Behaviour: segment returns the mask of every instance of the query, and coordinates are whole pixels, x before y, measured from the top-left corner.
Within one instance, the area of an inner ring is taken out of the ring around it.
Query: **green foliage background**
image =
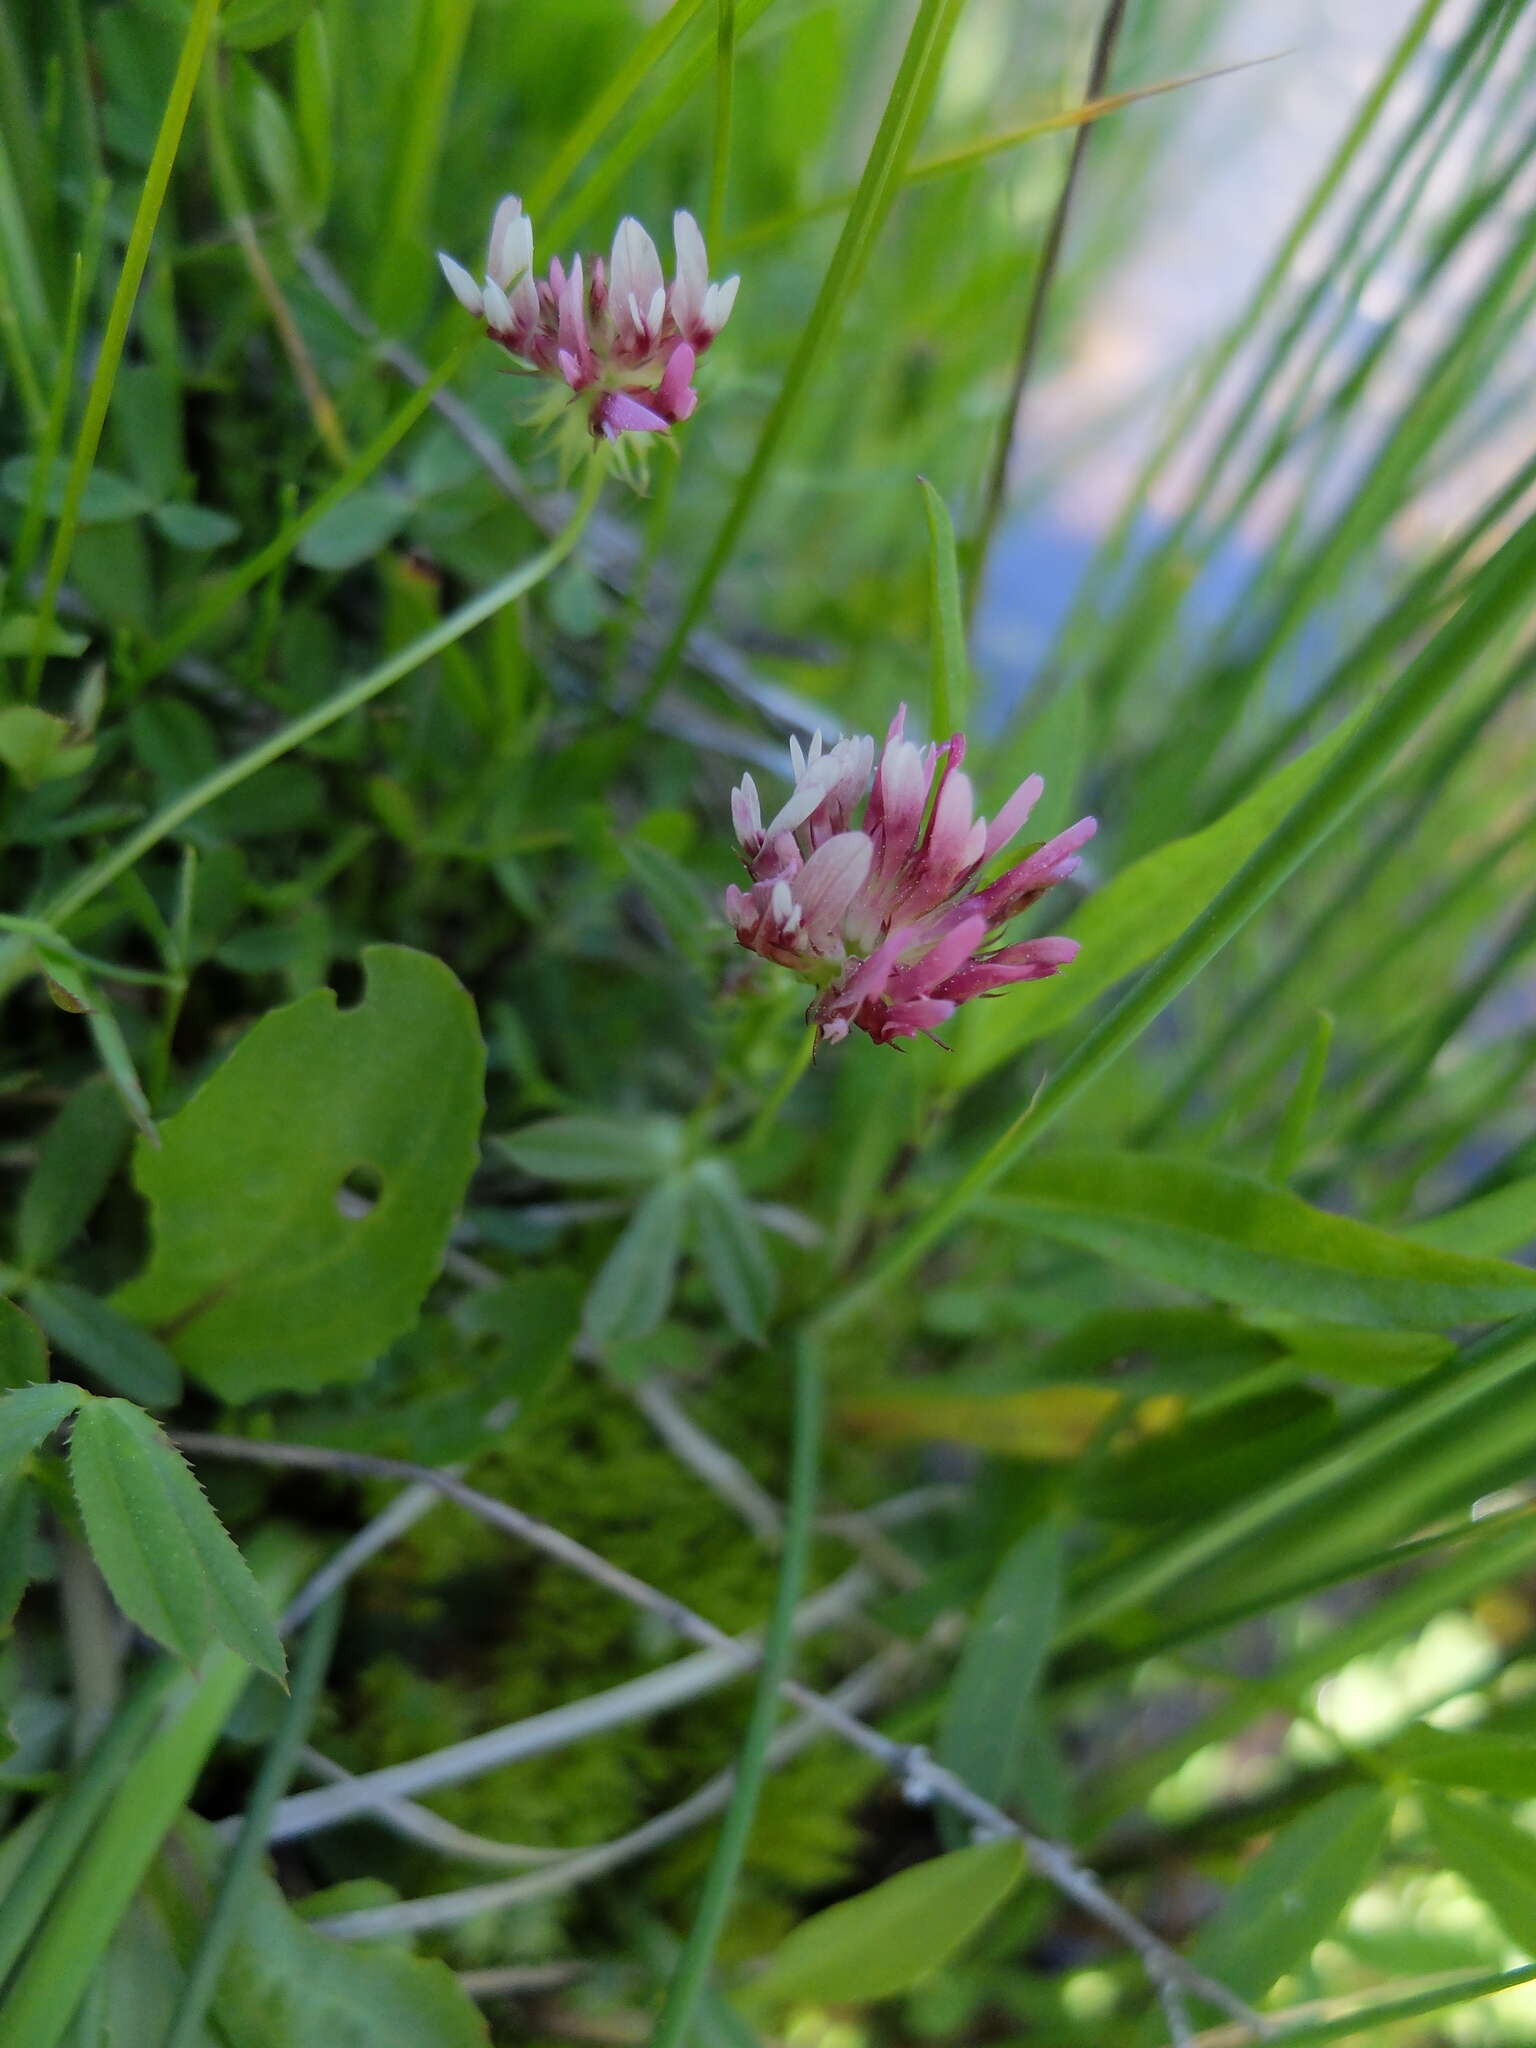
[[[1018,611],[1018,534],[1057,541],[1036,409],[1147,220],[1150,172],[1199,93],[1219,14],[1204,0],[679,0],[663,11],[622,0],[64,0],[0,16],[0,983],[6,993],[0,1700],[0,2042],[109,2048],[592,2039],[730,2039],[1232,2043],[1231,2018],[1159,2007],[1131,1952],[1009,1841],[979,1841],[923,1776],[926,1749],[1014,1822],[1066,1843],[1152,1931],[1300,2041],[1518,2042],[1532,2033],[1536,1366],[1532,954],[1529,343],[1536,232],[1526,166],[1536,30],[1522,0],[1418,6],[1232,329],[1137,409],[1150,457],[1027,674],[975,628]],[[801,992],[729,942],[729,790],[745,768],[777,790],[789,734],[882,731],[903,699],[923,732],[965,721],[984,810],[1038,768],[1043,833],[1097,812],[1091,860],[1044,908],[1083,945],[1069,973],[958,1017],[949,1047],[805,1049]],[[434,249],[471,261],[501,193],[524,195],[542,260],[691,206],[741,299],[700,373],[701,409],[629,485],[565,476],[525,392],[442,289]],[[753,1752],[744,1677],[577,1737],[582,1702],[662,1675],[683,1651],[659,1619],[447,1500],[390,1522],[408,1463],[453,1470],[736,1636],[760,1631],[795,1569],[779,1514],[808,1425],[808,1364],[828,1397],[808,1593],[835,1606],[795,1652],[807,1684],[870,1683],[863,1715],[912,1754],[896,1774],[832,1737],[769,1772],[739,1877],[714,1862],[710,1817],[597,1873],[560,1858],[639,1830]],[[545,1715],[560,1732],[537,1753],[425,1789],[425,1809],[285,1831],[287,1786],[385,1769]],[[392,1532],[298,1630],[285,1606],[361,1526]],[[1026,434],[1000,512],[1020,376]]]

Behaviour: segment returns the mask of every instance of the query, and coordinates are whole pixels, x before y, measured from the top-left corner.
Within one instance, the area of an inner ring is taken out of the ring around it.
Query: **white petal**
[[[813,944],[826,944],[837,935],[845,915],[868,876],[873,852],[872,842],[861,832],[847,832],[832,837],[815,850],[793,881],[793,894],[802,911],[806,934]]]
[[[824,745],[824,735],[818,726],[813,732],[807,757],[809,762],[815,762],[822,757]],[[840,740],[837,744],[840,746],[844,743]]]
[[[808,765],[797,781],[796,788],[766,829],[766,835],[770,840],[782,833],[791,833],[807,820],[823,801],[838,777],[838,764],[832,756],[828,756]]]
[[[798,736],[792,734],[789,738],[788,744],[794,778],[797,782],[803,777],[806,767],[806,759]]]
[[[484,289],[485,316],[493,333],[510,334],[515,326],[512,310],[505,293],[500,285],[488,275]]]
[[[646,324],[649,336],[653,339],[660,333],[666,309],[666,294],[664,286],[657,286],[652,295],[646,316]]]
[[[648,304],[657,287],[663,284],[661,263],[653,241],[641,224],[630,216],[620,222],[613,242],[610,285],[613,297],[620,306],[626,304],[631,294],[642,304]]]
[[[511,240],[523,218],[521,200],[515,195],[506,195],[497,206],[488,247],[487,272],[503,289],[509,283],[518,265],[511,260]],[[531,225],[528,231],[531,238]]]
[[[674,213],[673,229],[677,268],[671,303],[673,315],[681,331],[687,334],[696,330],[701,320],[709,282],[706,250],[700,230],[692,215],[684,209]]]
[[[455,296],[465,309],[477,318],[482,316],[484,309],[482,294],[473,277],[465,268],[443,252],[438,252],[438,260],[444,276]]]
[[[761,838],[761,816],[759,795],[751,774],[744,774],[742,782],[732,793],[732,814],[739,841],[744,849],[749,839],[756,840]]]

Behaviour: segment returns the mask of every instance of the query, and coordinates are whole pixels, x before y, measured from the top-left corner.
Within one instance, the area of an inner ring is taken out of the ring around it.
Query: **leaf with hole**
[[[1008,1838],[934,1857],[811,1917],[793,1929],[761,1975],[748,1985],[742,1999],[754,2011],[794,2002],[859,2003],[904,1992],[927,1979],[951,1959],[1005,1901],[1025,1873],[1025,1852],[1021,1840]]]
[[[116,1399],[89,1400],[75,1423],[70,1446],[70,1476],[92,1554],[118,1604],[136,1625],[193,1664],[215,1637],[255,1666],[281,1679],[286,1664],[270,1611],[237,1546],[224,1529],[187,1464],[155,1423],[131,1403]]]
[[[159,1329],[184,1368],[227,1400],[357,1378],[413,1323],[442,1262],[450,1227],[476,1161],[485,1060],[473,1005],[451,971],[428,955],[399,946],[365,948],[366,991],[354,1007],[340,1010],[332,991],[319,989],[256,1023],[182,1111],[161,1125],[161,1149],[137,1148],[134,1175],[153,1212],[154,1251],[146,1271],[116,1297],[122,1312]],[[359,1174],[377,1194],[361,1214],[337,1199]]]

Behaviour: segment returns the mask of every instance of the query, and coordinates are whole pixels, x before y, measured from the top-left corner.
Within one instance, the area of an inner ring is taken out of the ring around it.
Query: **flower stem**
[[[817,1034],[816,1026],[807,1027],[798,1045],[773,1088],[760,1106],[742,1142],[742,1150],[747,1153],[754,1151],[767,1138],[796,1085],[809,1066],[815,1050]]]
[[[769,1746],[792,1650],[792,1620],[806,1573],[813,1524],[821,1408],[820,1370],[809,1345],[797,1344],[794,1362],[794,1429],[790,1483],[775,1604],[765,1638],[753,1706],[735,1772],[734,1791],[717,1839],[698,1909],[668,1988],[650,2048],[685,2048],[743,1860],[767,1766]]]

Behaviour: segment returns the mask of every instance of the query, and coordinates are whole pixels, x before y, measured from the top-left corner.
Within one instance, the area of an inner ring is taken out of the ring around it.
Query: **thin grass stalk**
[[[378,237],[370,294],[375,314],[386,328],[396,324],[409,297],[420,242],[424,237],[431,192],[442,151],[451,102],[477,0],[431,0],[419,13],[417,59],[406,80],[403,119],[391,140],[392,183],[384,215],[387,231]]]
[[[966,551],[965,591],[967,615],[972,617],[981,591],[986,563],[1006,501],[1009,475],[1019,443],[1021,415],[1025,394],[1038,358],[1047,305],[1060,265],[1067,230],[1087,148],[1091,126],[1082,123],[1075,128],[1060,191],[1052,211],[1027,297],[1022,329],[1011,378],[999,420],[978,523]],[[1084,94],[1090,104],[1104,96],[1127,8],[1127,0],[1108,0],[1098,24]]]
[[[1266,2014],[1272,2048],[1322,2048],[1325,2043],[1377,2034],[1389,2026],[1456,2007],[1536,1981],[1536,1963],[1493,1972],[1465,1973],[1437,1977],[1422,1988],[1382,1998],[1356,1995]],[[1194,2035],[1190,2048],[1249,2048],[1249,2040],[1240,2028],[1225,2024]]]
[[[973,1203],[1083,1095],[1361,803],[1402,746],[1450,694],[1490,640],[1525,609],[1536,560],[1535,516],[1526,521],[1479,573],[1465,602],[1344,744],[1302,800],[1187,930],[1077,1045],[1009,1127],[927,1208],[890,1241],[864,1277],[821,1313],[825,1322],[841,1322],[887,1288],[964,1216]]]
[[[700,1899],[668,1988],[652,2039],[652,2048],[682,2048],[690,2036],[742,1864],[766,1773],[782,1686],[788,1675],[793,1640],[792,1623],[808,1564],[813,1529],[821,1418],[821,1367],[806,1343],[796,1346],[793,1371],[793,1432],[790,1475],[774,1609],[763,1639],[760,1667],[749,1722],[737,1760],[730,1803],[723,1818]]]
[[[920,0],[903,56],[847,219],[777,396],[760,431],[756,447],[632,718],[641,719],[671,676],[691,631],[697,625],[758,501],[781,444],[822,357],[836,335],[841,316],[886,217],[937,90],[940,71],[965,0]]]
[[[307,1624],[280,1724],[267,1749],[245,1809],[241,1829],[221,1872],[217,1893],[193,1953],[163,2048],[197,2048],[206,2014],[260,1868],[270,1813],[289,1785],[328,1669],[340,1618],[341,1598],[337,1594],[322,1604]]]
[[[219,0],[194,0],[167,102],[140,195],[87,395],[82,422],[65,484],[61,509],[45,576],[33,645],[23,684],[28,697],[36,694],[56,613],[59,592],[71,558],[83,494],[94,465],[134,307],[206,49],[212,36]]]

